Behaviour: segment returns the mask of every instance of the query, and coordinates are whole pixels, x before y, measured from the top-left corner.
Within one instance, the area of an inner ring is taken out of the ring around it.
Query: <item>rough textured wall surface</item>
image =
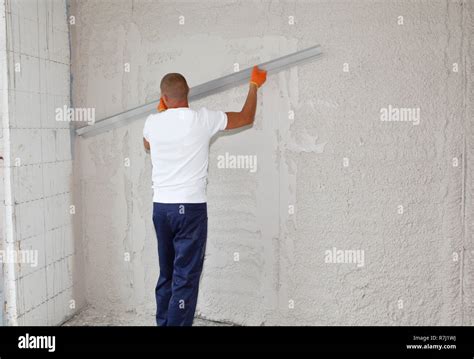
[[[465,114],[465,152],[464,189],[464,200],[463,223],[464,227],[463,244],[463,262],[461,276],[463,294],[462,299],[463,312],[462,315],[462,322],[467,325],[474,325],[474,230],[474,175],[472,159],[474,158],[474,52],[474,6],[472,0],[468,8],[470,16],[465,14],[464,23],[467,29],[466,48],[464,52],[467,72],[466,77],[466,90],[464,97],[466,105]]]
[[[211,147],[208,194],[209,208],[209,238],[198,308],[201,317],[247,325],[370,325],[449,325],[473,324],[472,168],[473,164],[472,109],[472,24],[473,1],[305,1],[289,2],[211,1],[189,2],[153,1],[75,1],[71,2],[71,14],[77,18],[72,30],[73,106],[95,108],[98,119],[159,98],[159,81],[166,72],[182,72],[192,86],[234,71],[236,64],[243,68],[319,43],[323,46],[324,58],[269,77],[261,91],[256,121],[252,129],[217,137]],[[142,121],[88,139],[76,138],[76,190],[81,198],[80,209],[88,301],[98,307],[141,313],[154,312],[154,287],[158,274],[156,241],[151,219],[152,199],[150,157],[142,150]],[[247,88],[241,87],[192,103],[192,107],[204,106],[229,111],[241,109]],[[258,168],[229,168],[228,156],[256,156]],[[397,110],[406,121],[394,121]]]

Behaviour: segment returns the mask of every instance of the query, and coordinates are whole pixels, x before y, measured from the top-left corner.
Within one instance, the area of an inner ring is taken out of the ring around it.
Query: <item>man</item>
[[[251,76],[248,95],[242,110],[238,112],[211,111],[205,108],[196,111],[189,108],[188,101],[189,88],[185,79],[181,74],[171,73],[164,76],[160,84],[161,96],[157,114],[150,115],[146,121],[143,132],[145,149],[150,151],[153,169],[152,176],[154,193],[153,200],[153,221],[157,237],[160,273],[155,292],[157,305],[156,320],[158,326],[192,326],[197,301],[199,281],[202,270],[207,237],[207,205],[206,192],[209,148],[211,137],[221,130],[234,129],[253,124],[256,111],[257,89],[266,81],[266,71],[254,67]]]

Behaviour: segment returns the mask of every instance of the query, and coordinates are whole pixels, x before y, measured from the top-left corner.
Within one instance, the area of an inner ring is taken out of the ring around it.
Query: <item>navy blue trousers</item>
[[[192,325],[196,307],[200,277],[202,272],[207,236],[207,203],[164,204],[155,202],[153,209],[153,221],[157,237],[160,274],[155,290],[156,303],[157,303],[156,320],[157,326],[188,326]]]

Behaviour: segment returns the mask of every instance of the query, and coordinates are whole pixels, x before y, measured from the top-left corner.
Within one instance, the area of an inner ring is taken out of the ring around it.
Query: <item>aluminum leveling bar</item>
[[[102,133],[129,123],[139,118],[142,118],[156,111],[159,100],[158,100],[111,116],[96,122],[92,125],[83,127],[76,130],[76,134],[86,137]],[[196,100],[245,83],[249,81],[252,68],[247,69],[192,87],[188,97],[189,101]],[[321,47],[317,45],[264,63],[257,65],[269,73],[275,73],[288,68],[315,58],[322,54]]]

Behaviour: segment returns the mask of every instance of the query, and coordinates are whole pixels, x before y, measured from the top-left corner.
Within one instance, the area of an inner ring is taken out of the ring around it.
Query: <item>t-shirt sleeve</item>
[[[152,115],[148,116],[145,122],[145,124],[143,130],[143,136],[149,143],[149,125],[151,120],[151,116]]]
[[[225,130],[227,126],[227,116],[225,112],[221,111],[217,111],[209,110],[203,107],[201,110],[205,118],[205,122],[208,128],[211,137],[219,131]]]

